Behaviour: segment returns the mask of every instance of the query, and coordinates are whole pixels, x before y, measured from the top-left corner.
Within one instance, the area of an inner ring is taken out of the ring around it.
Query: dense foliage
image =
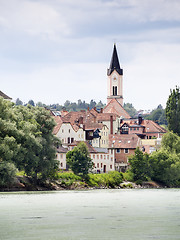
[[[24,170],[27,175],[32,177],[36,182],[38,177],[44,179],[52,175],[57,168],[57,163],[55,159],[55,151],[54,144],[57,140],[52,133],[55,124],[53,119],[50,115],[48,111],[43,108],[30,106],[32,105],[24,106],[20,105],[16,106],[12,103],[1,98],[0,99],[0,157],[3,162],[13,162],[19,170]]]
[[[133,174],[133,177],[135,181],[139,180],[143,181],[149,178],[153,179],[152,180],[160,182],[170,187],[173,187],[180,186],[180,137],[172,132],[169,132],[163,135],[162,144],[160,150],[154,152],[150,155],[146,154],[144,154],[138,149],[136,149],[135,154],[135,155],[130,158],[130,162],[131,166],[130,170]]]
[[[131,103],[124,103],[123,107],[128,113],[131,117],[133,117],[137,116],[137,111],[133,106]]]
[[[73,189],[74,187],[77,188],[91,187],[102,188],[112,188],[119,187],[120,185],[123,181],[123,174],[116,171],[112,171],[108,173],[98,174],[89,173],[87,178],[85,179],[71,172],[58,172],[56,179],[57,180],[56,182],[62,187],[67,189],[68,188]]]
[[[167,125],[167,121],[165,111],[165,109],[163,109],[162,105],[157,105],[159,106],[150,113],[150,114],[145,116],[144,118],[147,119],[152,120],[160,125]]]
[[[116,171],[112,171],[108,173],[98,174],[89,174],[89,178],[88,183],[89,186],[100,187],[109,187],[114,188],[121,185],[120,184],[123,182],[123,174]]]
[[[133,172],[133,176],[135,181],[139,180],[146,181],[150,173],[149,170],[150,170],[149,165],[149,155],[147,153],[143,154],[143,153],[138,147],[135,151],[135,154],[129,158],[129,162],[131,166],[131,171]]]
[[[59,111],[63,110],[64,109],[68,111],[77,111],[91,109],[95,107],[98,109],[96,110],[100,110],[100,109],[105,107],[105,103],[104,105],[101,101],[97,102],[93,100],[92,100],[88,103],[79,99],[77,102],[71,102],[68,100],[65,101],[64,105],[57,104],[53,104],[47,105],[41,102],[37,102],[36,105],[33,100],[29,100],[27,104],[25,103],[24,105],[31,104],[29,105],[36,106],[34,105],[41,107],[45,107],[49,109],[53,109]],[[23,105],[23,103],[19,98],[17,98],[15,103],[17,104],[15,105]]]
[[[0,187],[10,187],[14,182],[16,175],[17,170],[14,164],[12,163],[7,162],[3,161],[1,161],[0,164]]]
[[[180,91],[179,87],[176,87],[176,89],[171,90],[171,94],[170,94],[166,104],[166,114],[168,125],[169,130],[175,132],[173,133],[177,133],[180,137]]]
[[[66,155],[66,157],[67,163],[73,172],[77,175],[79,175],[85,178],[86,178],[90,170],[92,169],[93,165],[92,159],[89,157],[89,153],[86,144],[82,142],[80,142],[77,147],[76,147],[71,151],[69,151]]]

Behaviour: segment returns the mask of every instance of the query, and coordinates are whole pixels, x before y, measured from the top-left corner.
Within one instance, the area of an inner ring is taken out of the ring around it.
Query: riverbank
[[[36,185],[32,182],[31,178],[24,176],[19,176],[15,179],[14,184],[10,185],[12,186],[2,187],[0,188],[0,192],[4,192],[23,191],[49,191],[74,190],[78,190],[99,189],[146,189],[155,188],[153,189],[165,188],[165,186],[163,186],[153,181],[142,182],[142,184],[137,184],[133,182],[127,181],[122,181],[118,184],[114,184],[114,185],[100,182],[99,184],[94,184],[94,187],[93,185],[81,180],[75,179],[77,180],[71,179],[70,181],[66,179],[60,179],[42,182],[40,180]]]

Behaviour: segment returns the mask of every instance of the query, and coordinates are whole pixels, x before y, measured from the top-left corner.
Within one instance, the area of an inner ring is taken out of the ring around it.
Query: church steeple
[[[123,69],[120,68],[120,66],[117,52],[115,43],[114,45],[113,52],[111,60],[109,69],[107,70],[108,80],[108,85],[107,103],[109,103],[112,99],[116,99],[123,107]]]
[[[120,66],[118,57],[116,48],[116,44],[114,44],[114,47],[112,56],[109,69],[108,68],[107,74],[109,77],[114,70],[115,70],[121,75],[123,75],[123,69],[120,68]]]

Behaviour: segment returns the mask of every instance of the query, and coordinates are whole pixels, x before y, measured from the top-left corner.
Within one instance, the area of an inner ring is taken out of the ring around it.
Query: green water
[[[39,240],[54,240],[59,239],[65,240],[108,239],[135,240],[158,239],[169,240],[180,239],[180,189],[174,189],[144,190],[140,189],[138,190],[101,190],[79,191],[46,192],[12,193],[0,193],[0,240],[12,239],[13,240],[28,240],[32,239]]]

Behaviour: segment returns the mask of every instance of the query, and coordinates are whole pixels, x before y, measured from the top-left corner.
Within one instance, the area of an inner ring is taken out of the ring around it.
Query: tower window
[[[117,96],[117,86],[113,86],[113,96]]]

